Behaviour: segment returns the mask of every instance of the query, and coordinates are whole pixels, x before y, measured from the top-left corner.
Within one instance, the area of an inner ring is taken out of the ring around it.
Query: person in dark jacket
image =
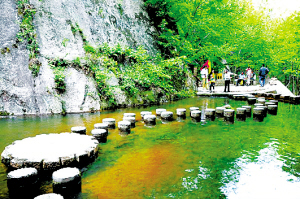
[[[262,87],[264,87],[265,83],[265,79],[267,74],[268,74],[269,70],[266,68],[264,64],[263,63],[261,69],[260,67],[259,78],[259,82]]]

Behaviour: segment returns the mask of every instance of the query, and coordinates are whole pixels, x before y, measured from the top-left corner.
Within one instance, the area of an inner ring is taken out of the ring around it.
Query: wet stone
[[[255,103],[254,105],[255,107],[259,106],[263,106],[263,104],[259,103]]]
[[[231,109],[228,109],[224,110],[224,117],[225,121],[233,121],[234,119],[235,110]]]
[[[164,120],[168,121],[172,121],[173,119],[173,112],[167,111],[161,113],[161,118]]]
[[[190,109],[190,115],[191,117],[191,112],[197,110],[199,110],[199,107],[192,107],[188,108]]]
[[[268,105],[268,113],[273,115],[277,115],[278,106],[276,105]]]
[[[275,100],[281,99],[280,98],[280,94],[272,94],[272,98]]]
[[[191,117],[193,118],[197,118],[201,119],[201,111],[199,110],[195,110],[191,111]]]
[[[261,98],[257,99],[257,103],[265,105],[265,101],[267,100],[263,99],[259,99]]]
[[[176,113],[178,117],[180,117],[185,118],[186,116],[186,109],[184,108],[178,108],[177,110],[176,108]]]
[[[161,113],[166,111],[168,110],[164,109],[160,108],[161,109],[156,109],[156,115],[159,116],[161,115]]]
[[[17,141],[14,142],[10,145],[5,148],[1,155],[2,162],[7,166],[11,168],[34,167],[39,170],[52,171],[58,168],[65,167],[76,164],[77,165],[85,166],[95,159],[98,153],[98,142],[93,136],[85,135],[74,133],[63,133],[59,134],[43,134]],[[84,157],[88,157],[86,158],[90,162],[82,161]]]
[[[216,107],[216,115],[219,117],[223,117],[224,116],[224,112],[225,108],[223,107]]]
[[[264,109],[262,108],[256,107],[254,108],[253,109],[253,117],[254,121],[257,121],[262,122],[264,118]]]
[[[94,123],[94,128],[97,129],[104,129],[108,132],[109,125],[106,123],[96,123],[95,125]]]
[[[290,98],[290,102],[294,104],[299,104],[300,102],[300,96],[291,96]]]
[[[243,106],[241,107],[246,109],[246,115],[247,117],[251,117],[252,111],[252,107],[250,106]]]
[[[86,127],[80,126],[75,126],[77,127],[72,127],[71,130],[72,133],[76,133],[84,135],[86,135]]]
[[[144,120],[144,121],[146,125],[151,125],[149,126],[153,125],[156,125],[156,116],[154,115],[145,115]]]
[[[127,121],[121,121],[119,122],[118,123],[118,128],[121,132],[125,132],[130,133],[131,127],[131,122]]]
[[[36,197],[33,199],[64,199],[63,196],[62,196],[59,194],[51,193],[47,193],[49,194],[44,194]]]
[[[278,100],[270,100],[269,102],[273,103],[278,106]]]
[[[205,114],[206,118],[213,121],[215,118],[215,109],[210,109],[212,108],[208,109],[205,109]]]
[[[53,192],[61,195],[64,197],[69,198],[76,197],[81,191],[81,174],[78,168],[74,168],[68,167],[67,168],[63,168],[53,172],[52,176],[53,188]]]
[[[124,113],[123,116],[123,118],[128,117],[134,117],[135,119],[136,115],[135,113]]]
[[[123,120],[124,121],[129,121],[131,124],[131,128],[133,128],[137,125],[135,125],[136,121],[135,117],[131,117],[127,116],[126,118],[124,115]]]
[[[31,189],[36,188],[35,186],[37,185],[38,181],[38,174],[37,169],[33,168],[21,168],[16,170],[15,170],[8,173],[7,178],[7,186],[10,192],[14,192],[19,190],[22,189]]]
[[[95,137],[96,140],[100,143],[106,143],[107,141],[107,139],[108,133],[106,129],[93,129],[91,132],[92,136]]]
[[[263,108],[263,116],[266,117],[267,115],[268,110],[267,106],[257,106],[257,108]]]
[[[236,116],[237,120],[241,121],[245,121],[246,117],[246,108],[237,108],[236,111]]]
[[[256,102],[256,98],[248,98],[248,104],[251,105],[255,104]]]
[[[288,95],[281,95],[280,98],[280,100],[286,102],[290,100],[290,96]]]
[[[114,118],[106,118],[102,120],[102,122],[108,124],[108,128],[111,129],[115,129],[116,121]]]
[[[144,116],[147,115],[152,115],[152,112],[148,111],[143,111],[140,113],[141,115],[142,120],[144,120]]]
[[[271,102],[265,102],[265,106],[272,105],[277,105],[275,103]]]

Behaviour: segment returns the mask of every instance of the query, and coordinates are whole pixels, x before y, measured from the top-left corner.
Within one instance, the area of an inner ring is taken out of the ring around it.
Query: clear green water
[[[236,121],[232,124],[225,123],[221,118],[203,123],[194,123],[189,117],[182,121],[175,121],[165,124],[158,120],[155,127],[146,127],[140,120],[140,111],[150,110],[154,113],[157,108],[165,108],[176,113],[176,108],[187,108],[193,106],[213,108],[228,104],[235,108],[248,104],[244,101],[236,101],[225,98],[192,98],[158,106],[140,108],[122,109],[92,114],[70,114],[65,117],[59,116],[50,116],[26,118],[0,119],[0,152],[13,141],[44,133],[51,133],[70,132],[71,127],[82,125],[87,127],[88,134],[93,128],[93,124],[101,122],[103,118],[111,117],[121,122],[124,112],[133,112],[137,114],[137,125],[128,136],[120,136],[117,130],[109,130],[108,143],[100,144],[100,153],[98,159],[86,168],[82,176],[82,193],[81,198],[230,198],[251,198],[249,191],[263,187],[267,195],[261,198],[271,198],[272,193],[285,198],[300,198],[299,193],[292,192],[286,187],[300,188],[298,178],[300,174],[300,166],[299,162],[300,142],[298,122],[300,118],[300,106],[280,103],[277,116],[269,115],[261,122],[256,122],[251,118],[247,118],[246,122]],[[9,198],[6,186],[6,167],[1,163],[0,170],[0,198]],[[50,182],[44,182],[41,188],[41,193],[51,193],[52,189]]]

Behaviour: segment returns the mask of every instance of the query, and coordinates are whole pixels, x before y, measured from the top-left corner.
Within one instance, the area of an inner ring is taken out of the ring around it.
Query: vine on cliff
[[[17,34],[16,44],[15,45],[20,42],[26,41],[27,43],[27,48],[29,51],[29,69],[31,70],[34,77],[37,77],[40,69],[41,64],[38,59],[38,56],[40,53],[37,41],[37,36],[33,23],[33,19],[36,12],[34,5],[30,4],[29,0],[19,0],[18,3],[18,13],[21,18],[20,26],[20,30]]]

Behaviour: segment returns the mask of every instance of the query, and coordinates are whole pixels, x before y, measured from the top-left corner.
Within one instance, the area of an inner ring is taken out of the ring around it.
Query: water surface
[[[17,140],[44,133],[51,133],[70,132],[71,127],[82,125],[86,126],[89,135],[95,123],[101,122],[103,118],[111,117],[121,122],[124,112],[134,112],[138,121],[135,127],[128,136],[121,136],[117,129],[109,131],[108,142],[100,145],[99,158],[83,170],[82,181],[82,198],[231,198],[300,198],[300,194],[293,190],[300,188],[299,178],[300,168],[298,154],[300,150],[300,142],[298,121],[300,117],[300,106],[280,103],[277,116],[269,115],[261,122],[256,122],[251,118],[247,118],[246,122],[236,121],[232,124],[224,122],[222,118],[218,118],[214,121],[194,122],[188,117],[184,120],[170,122],[165,124],[158,120],[156,127],[146,127],[141,120],[139,112],[147,110],[155,113],[155,108],[165,108],[176,113],[176,108],[188,108],[193,106],[213,108],[227,104],[235,108],[247,105],[247,101],[236,101],[225,98],[204,98],[196,97],[158,106],[122,109],[91,114],[70,114],[65,117],[57,115],[53,116],[6,119],[0,119],[0,151],[2,152],[6,146]],[[1,163],[0,170],[0,198],[9,198],[6,186],[6,167]],[[41,193],[52,192],[51,182],[44,182],[41,188]]]

